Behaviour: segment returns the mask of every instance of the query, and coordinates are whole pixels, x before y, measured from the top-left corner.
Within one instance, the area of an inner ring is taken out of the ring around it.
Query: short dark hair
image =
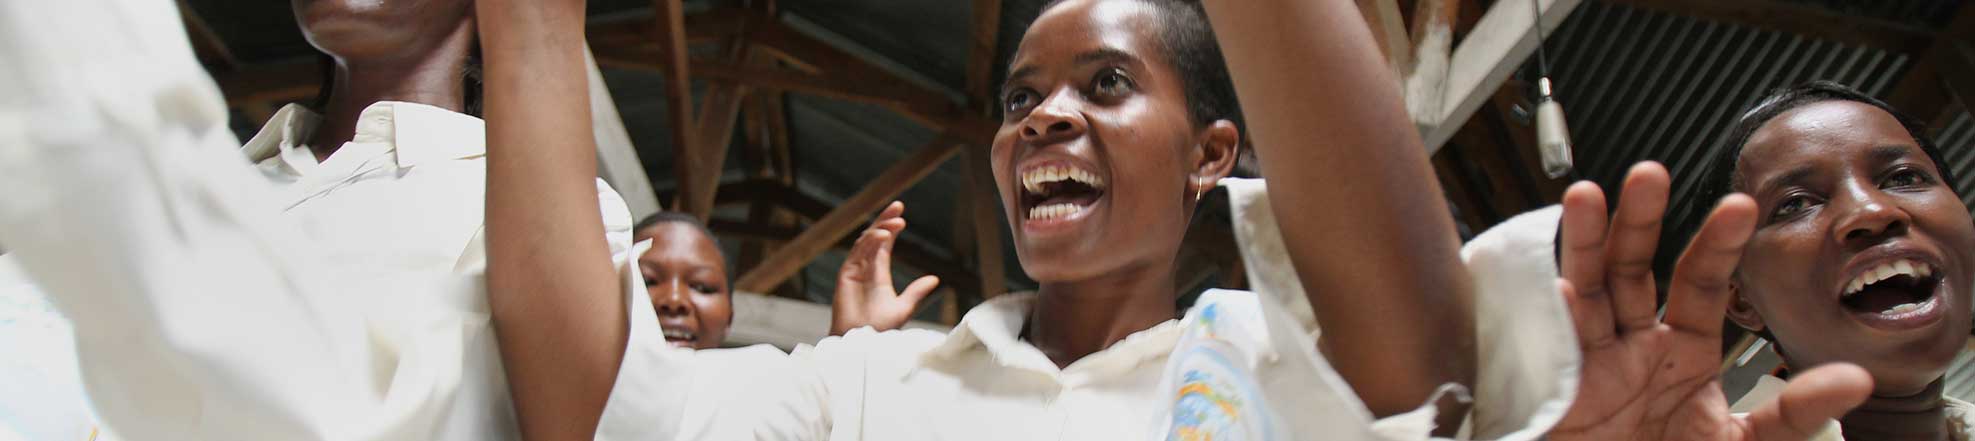
[[[1895,109],[1886,103],[1838,82],[1819,80],[1773,91],[1749,109],[1731,126],[1723,143],[1705,169],[1700,188],[1702,200],[1710,205],[1733,191],[1741,152],[1755,132],[1769,121],[1786,112],[1812,104],[1830,101],[1849,101],[1867,104],[1886,112],[1898,121],[1939,170],[1943,181],[1950,184],[1957,182],[1940,149],[1928,135],[1925,126]],[[1697,228],[1705,216],[1698,216],[1689,222]]]
[[[1202,6],[1197,0],[1136,0],[1153,6],[1163,12],[1158,33],[1161,53],[1175,68],[1183,84],[1189,115],[1195,124],[1203,127],[1219,120],[1229,120],[1245,134],[1245,125],[1241,109],[1223,56],[1214,32]],[[1040,11],[1047,11],[1066,0],[1052,0],[1040,7]]]
[[[1699,191],[1701,208],[1712,207],[1714,203],[1734,191],[1741,152],[1755,132],[1768,122],[1786,112],[1812,104],[1831,101],[1849,101],[1867,104],[1886,112],[1898,121],[1938,169],[1943,181],[1953,192],[1954,173],[1945,160],[1939,148],[1928,135],[1925,126],[1882,101],[1855,89],[1833,81],[1819,80],[1773,91],[1745,112],[1729,129],[1723,143],[1704,170]],[[1685,231],[1696,232],[1705,220],[1707,211],[1702,210],[1687,218]],[[1760,337],[1773,343],[1778,343],[1773,335],[1766,329],[1753,332]],[[1779,344],[1777,352],[1782,352]]]
[[[717,238],[709,228],[696,217],[686,213],[673,211],[660,211],[644,218],[634,225],[632,230],[634,237],[638,232],[662,223],[679,223],[691,226],[704,235],[710,241],[716,244],[716,250],[718,242]]]

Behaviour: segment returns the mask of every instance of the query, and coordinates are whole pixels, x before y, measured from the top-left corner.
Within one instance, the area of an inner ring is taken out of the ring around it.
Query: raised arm
[[[1473,386],[1475,359],[1470,281],[1458,256],[1458,240],[1422,144],[1402,105],[1398,83],[1380,56],[1352,1],[1346,0],[1282,1],[1204,0],[1227,61],[1263,171],[1272,189],[1270,199],[1293,263],[1321,323],[1330,362],[1378,417],[1416,409],[1443,382]]]
[[[488,240],[488,293],[506,374],[525,440],[587,440],[593,436],[622,358],[628,333],[621,290],[604,235],[594,181],[596,175],[584,53],[585,2],[581,0],[479,0],[476,7],[484,56],[488,157],[486,228]]]

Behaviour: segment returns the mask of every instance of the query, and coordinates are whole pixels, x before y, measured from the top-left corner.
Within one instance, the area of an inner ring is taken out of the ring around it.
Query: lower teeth
[[[1893,314],[1901,314],[1915,311],[1921,308],[1921,303],[1909,303],[1905,304],[1901,304],[1882,311],[1882,314],[1892,315]]]
[[[1030,208],[1029,219],[1044,220],[1066,217],[1081,210],[1081,208],[1073,204],[1065,203],[1060,203]]]

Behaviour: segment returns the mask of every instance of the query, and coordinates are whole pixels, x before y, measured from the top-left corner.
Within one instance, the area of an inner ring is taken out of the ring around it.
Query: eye
[[[1120,70],[1116,68],[1108,68],[1101,71],[1092,79],[1091,88],[1091,93],[1094,97],[1105,98],[1119,98],[1127,95],[1135,89],[1133,81]]]
[[[690,288],[697,292],[705,294],[714,294],[718,292],[718,290],[710,285],[702,283],[690,283]]]
[[[1906,167],[1895,170],[1884,179],[1881,184],[1881,188],[1889,189],[1898,188],[1909,188],[1921,186],[1932,182],[1932,178],[1926,172],[1909,167]]]
[[[1786,197],[1777,204],[1771,216],[1771,220],[1780,220],[1789,218],[1800,214],[1810,209],[1816,201],[1811,196],[1803,194],[1793,194]]]
[[[1039,98],[1034,91],[1024,88],[1020,88],[1009,91],[1004,95],[1003,100],[1004,112],[1011,114],[1018,114],[1037,104]]]

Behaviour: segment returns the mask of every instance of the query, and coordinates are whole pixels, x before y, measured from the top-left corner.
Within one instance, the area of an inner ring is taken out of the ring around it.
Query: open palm
[[[893,246],[906,224],[903,214],[905,206],[900,202],[894,202],[885,208],[859,237],[840,269],[833,303],[831,335],[842,335],[852,329],[869,325],[880,331],[897,329],[905,324],[917,309],[919,303],[938,286],[939,280],[934,276],[924,276],[915,280],[901,292],[894,289],[891,268],[891,255]]]
[[[1722,320],[1732,296],[1730,279],[1756,223],[1756,206],[1750,198],[1737,194],[1723,199],[1691,241],[1674,268],[1664,320],[1656,318],[1656,284],[1651,267],[1666,206],[1669,179],[1663,167],[1651,162],[1635,166],[1626,178],[1618,211],[1608,219],[1602,190],[1587,181],[1573,186],[1565,193],[1560,262],[1564,280],[1559,283],[1574,319],[1584,362],[1579,394],[1571,409],[1551,434],[1552,439],[1668,441],[1673,440],[1806,440],[1829,420],[1841,415],[1864,400],[1870,389],[1870,377],[1861,369],[1851,365],[1827,365],[1804,372],[1790,383],[1778,400],[1746,416],[1732,416],[1718,382]]]

